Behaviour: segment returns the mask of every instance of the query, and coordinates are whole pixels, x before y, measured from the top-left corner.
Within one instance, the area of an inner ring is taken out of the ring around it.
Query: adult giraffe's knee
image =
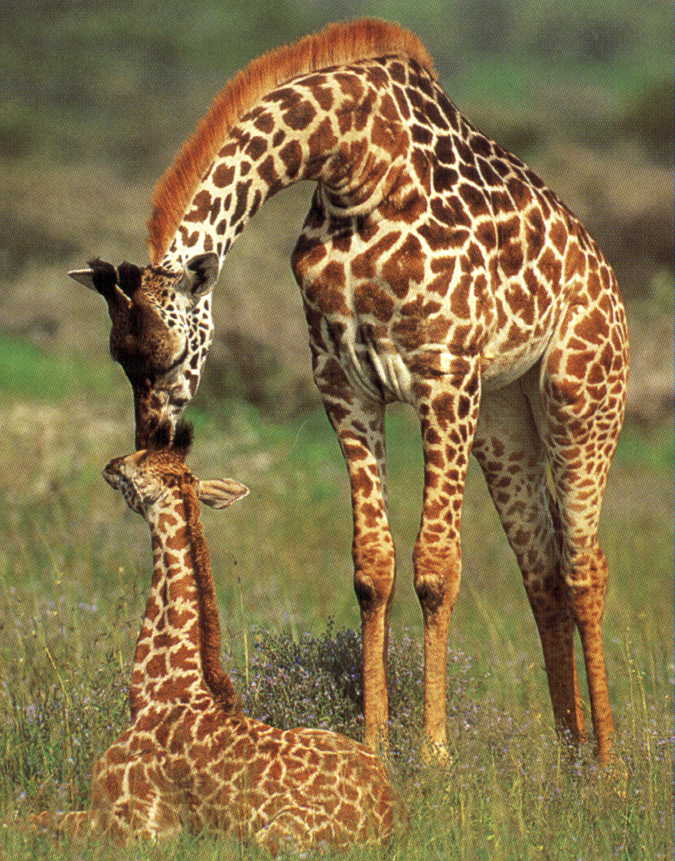
[[[393,548],[386,548],[375,546],[362,546],[355,543],[354,550],[354,588],[361,611],[366,616],[375,613],[380,609],[388,606],[393,593],[395,577],[395,556]]]
[[[459,542],[430,543],[419,537],[413,552],[415,590],[425,619],[441,616],[448,620],[458,594],[461,574],[461,554]]]

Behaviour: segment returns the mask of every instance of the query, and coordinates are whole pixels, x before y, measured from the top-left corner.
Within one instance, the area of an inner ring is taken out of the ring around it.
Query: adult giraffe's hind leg
[[[516,556],[540,637],[556,729],[574,741],[584,741],[586,736],[574,658],[574,621],[569,604],[566,586],[560,572],[560,538],[557,528],[556,505],[548,488],[545,446],[539,436],[520,380],[496,392],[484,393],[473,451],[481,467],[510,545]]]
[[[610,758],[614,730],[610,705],[602,635],[602,625],[607,584],[607,563],[598,542],[598,522],[609,468],[617,443],[623,419],[628,361],[625,317],[617,293],[608,291],[595,306],[573,305],[562,321],[542,369],[541,384],[531,396],[532,403],[542,405],[535,413],[547,449],[559,511],[561,540],[561,573],[567,588],[572,612],[582,641],[598,758],[605,762]]]

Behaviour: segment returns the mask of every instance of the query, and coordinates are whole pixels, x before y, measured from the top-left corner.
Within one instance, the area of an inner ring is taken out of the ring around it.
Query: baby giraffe
[[[396,800],[383,764],[368,748],[334,732],[305,728],[281,731],[244,715],[232,684],[219,662],[220,628],[210,561],[199,516],[199,501],[217,509],[227,507],[249,493],[245,486],[231,479],[201,481],[192,474],[184,462],[191,439],[190,426],[180,426],[170,447],[168,426],[160,429],[152,447],[111,461],[102,473],[111,486],[121,491],[130,507],[145,518],[150,528],[154,567],[151,588],[137,645],[129,694],[132,724],[93,766],[91,810],[55,815],[46,812],[33,817],[33,824],[75,836],[100,835],[124,843],[135,837],[158,838],[177,834],[182,828],[227,833],[262,846],[273,854],[379,842],[389,837],[394,823]]]

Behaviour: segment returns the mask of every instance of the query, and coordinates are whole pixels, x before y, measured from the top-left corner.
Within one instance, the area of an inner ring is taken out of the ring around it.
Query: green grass
[[[25,339],[4,335],[0,336],[0,367],[2,371],[1,389],[4,398],[13,399],[58,402],[79,393],[90,393],[98,398],[112,394],[119,382],[119,372],[111,362],[92,365],[77,358],[61,355],[47,354]]]
[[[471,469],[465,506],[463,584],[451,631],[451,718],[452,760],[448,769],[426,769],[418,762],[421,616],[412,585],[410,555],[418,521],[421,486],[418,432],[408,410],[394,409],[388,421],[393,526],[399,553],[399,576],[392,619],[395,666],[402,682],[395,715],[410,756],[394,763],[394,777],[411,807],[411,828],[386,850],[355,851],[341,857],[415,859],[659,859],[671,856],[669,751],[671,650],[670,428],[627,428],[610,479],[601,529],[611,577],[604,628],[620,761],[608,775],[596,769],[589,750],[571,765],[555,740],[537,636],[518,573],[477,470]],[[90,765],[126,724],[125,685],[149,576],[150,554],[146,525],[99,478],[105,461],[130,450],[130,392],[118,367],[43,356],[20,341],[0,341],[0,354],[13,373],[0,376],[0,392],[5,400],[5,443],[0,454],[0,717],[0,823],[0,858],[228,859],[260,857],[231,841],[185,836],[165,844],[136,846],[125,851],[94,845],[76,849],[21,832],[16,823],[35,810],[76,808],[86,804]],[[200,476],[232,475],[251,486],[251,496],[227,512],[204,512],[219,594],[226,661],[240,681],[264,661],[274,665],[297,638],[306,638],[306,673],[298,675],[287,704],[273,686],[251,701],[252,714],[273,714],[277,723],[326,720],[353,733],[358,724],[343,723],[344,702],[328,697],[319,716],[302,680],[323,671],[312,644],[334,635],[326,626],[332,617],[336,631],[359,628],[359,615],[351,584],[351,528],[346,475],[332,431],[320,409],[284,423],[268,424],[252,407],[234,402],[209,412],[203,402],[189,411],[198,429],[191,465]],[[352,661],[352,653],[339,644],[332,651]]]

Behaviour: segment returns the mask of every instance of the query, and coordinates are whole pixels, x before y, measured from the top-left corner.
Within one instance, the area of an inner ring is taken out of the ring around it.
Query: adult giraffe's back
[[[468,456],[473,448],[520,566],[541,637],[556,725],[580,740],[585,734],[573,658],[573,625],[581,632],[600,759],[609,757],[612,731],[601,630],[608,567],[596,540],[600,505],[623,416],[627,363],[626,319],[613,272],[582,225],[522,162],[477,131],[456,109],[438,84],[429,55],[414,35],[386,22],[365,20],[336,25],[255,60],[225,88],[156,188],[149,240],[151,264],[143,269],[125,263],[118,270],[100,261],[70,275],[105,295],[112,320],[111,349],[128,374],[134,392],[137,444],[141,448],[160,419],[176,421],[196,390],[212,336],[210,297],[226,253],[247,222],[269,196],[300,179],[317,182],[314,199],[293,255],[293,268],[304,299],[315,379],[348,465],[353,504],[355,587],[362,615],[365,739],[371,746],[386,741],[388,706],[386,679],[387,618],[396,565],[385,500],[383,406],[395,400],[411,403],[420,418],[425,464],[423,512],[414,554],[415,582],[425,621],[425,729],[430,748],[446,749],[445,676],[447,630],[460,581],[460,517]]]

